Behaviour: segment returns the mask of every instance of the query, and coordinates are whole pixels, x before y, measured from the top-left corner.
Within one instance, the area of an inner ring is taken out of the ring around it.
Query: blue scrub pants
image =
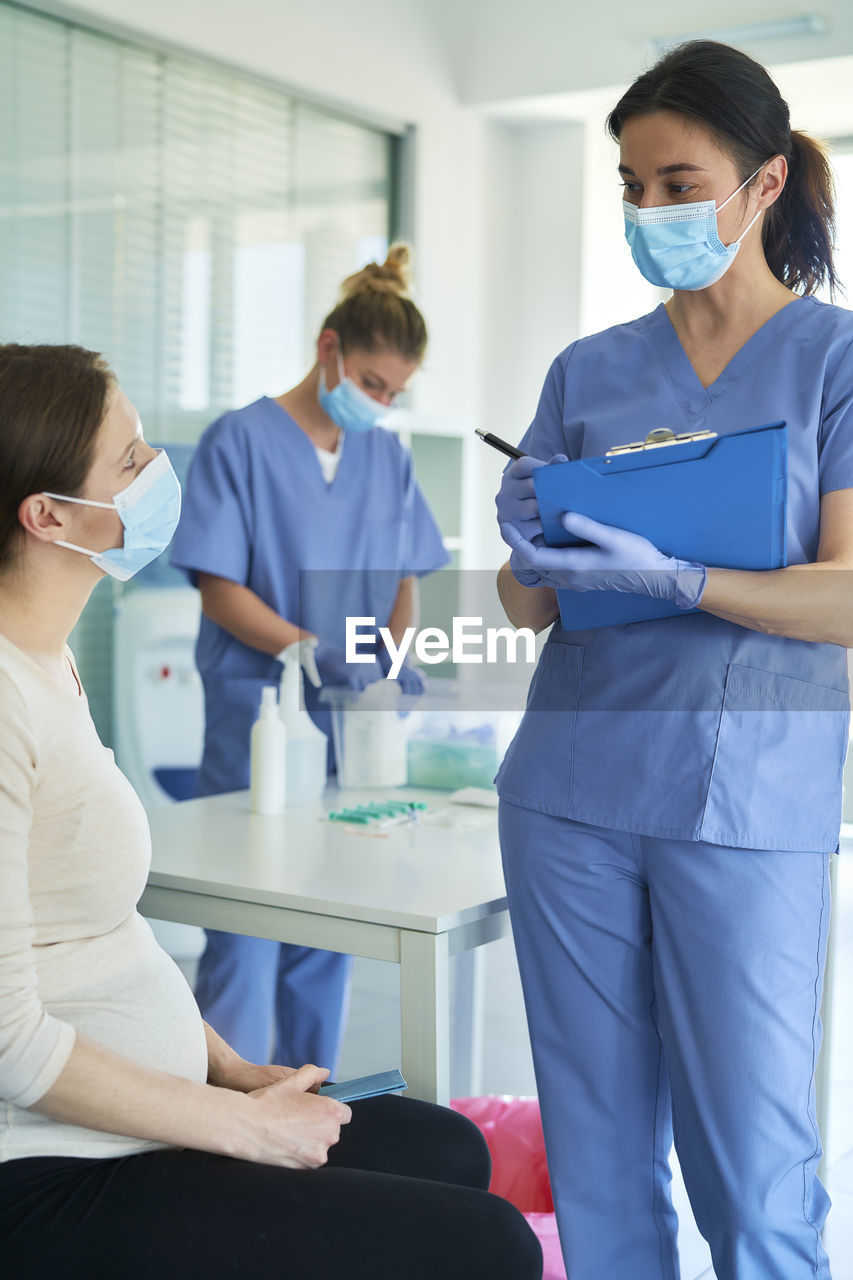
[[[815,1173],[822,1150],[815,1117],[814,1075],[821,1039],[819,1012],[829,919],[828,855],[813,853],[764,851],[642,836],[587,825],[500,802],[500,833],[512,920],[527,1010],[555,1204],[568,1275],[575,1280],[677,1280],[679,1271],[668,1159],[673,1137],[697,1224],[710,1245],[717,1280],[830,1280],[820,1234],[830,1201]]]
[[[351,957],[343,954],[206,929],[207,944],[199,964],[195,995],[203,1017],[241,1056],[252,1062],[299,1066],[307,1062],[335,1071],[348,1009]]]

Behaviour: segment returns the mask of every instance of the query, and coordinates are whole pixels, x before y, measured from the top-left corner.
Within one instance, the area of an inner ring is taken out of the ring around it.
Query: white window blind
[[[4,342],[77,342],[105,353],[141,416],[148,440],[192,442],[224,410],[285,389],[301,377],[313,358],[313,341],[344,277],[387,249],[391,204],[393,135],[334,113],[231,69],[140,45],[0,0],[0,336]],[[110,592],[97,589],[73,638],[96,722],[104,740],[110,742]]]

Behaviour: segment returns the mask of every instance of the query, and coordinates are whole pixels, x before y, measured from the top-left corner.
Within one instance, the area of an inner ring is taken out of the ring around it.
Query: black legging
[[[490,1157],[478,1129],[452,1111],[408,1099],[384,1097],[353,1104],[353,1121],[342,1129],[341,1141],[330,1150],[328,1166],[316,1171],[289,1170],[190,1150],[169,1149],[114,1159],[39,1157],[0,1163],[0,1272],[13,1280],[193,1280],[255,1280],[539,1280],[543,1269],[540,1246],[519,1212],[509,1202],[487,1193]]]

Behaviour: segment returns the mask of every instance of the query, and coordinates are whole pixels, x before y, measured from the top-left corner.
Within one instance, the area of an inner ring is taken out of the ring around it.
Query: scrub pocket
[[[499,795],[506,800],[561,816],[567,813],[571,799],[574,743],[583,667],[583,646],[546,643],[530,685],[526,709],[520,725],[508,749],[495,780]]]
[[[787,850],[835,851],[837,845],[841,812],[841,779],[848,738],[849,704],[847,691],[788,676],[737,664],[728,665],[724,699],[700,839],[733,846]]]

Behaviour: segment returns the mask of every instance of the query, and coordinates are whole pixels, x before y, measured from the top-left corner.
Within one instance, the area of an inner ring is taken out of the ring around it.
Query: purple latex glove
[[[425,688],[424,680],[420,672],[408,664],[408,656],[403,662],[396,678],[403,694],[417,696],[423,693]],[[388,674],[392,664],[392,658],[385,645],[380,641],[377,646],[377,658],[385,677],[389,679]]]
[[[505,530],[512,529],[526,541],[536,546],[543,545],[544,541],[540,514],[532,474],[539,467],[568,461],[567,455],[557,454],[547,463],[527,455],[515,461],[504,473],[500,489],[495,498],[498,522],[502,538],[512,546]],[[524,586],[535,586],[546,585],[538,572],[525,568],[514,554],[510,560],[510,568],[517,580]]]
[[[358,691],[362,690],[370,684],[383,678],[383,669],[375,657],[369,663],[363,662],[347,663],[344,649],[332,645],[321,639],[319,639],[314,654],[318,673],[324,686],[346,687]]]
[[[547,463],[526,455],[512,463],[504,473],[499,491],[495,498],[498,523],[505,541],[504,526],[509,525],[516,529],[525,539],[531,542],[542,535],[542,527],[533,478],[533,471],[543,466],[569,460],[564,454],[557,454]]]
[[[681,609],[693,609],[699,602],[706,586],[705,566],[665,555],[640,535],[601,523],[577,512],[565,512],[560,519],[566,531],[586,541],[586,546],[551,547],[530,543],[511,523],[502,528],[502,536],[513,549],[510,564],[514,576],[525,584],[580,591],[595,590],[617,590],[669,601]]]

